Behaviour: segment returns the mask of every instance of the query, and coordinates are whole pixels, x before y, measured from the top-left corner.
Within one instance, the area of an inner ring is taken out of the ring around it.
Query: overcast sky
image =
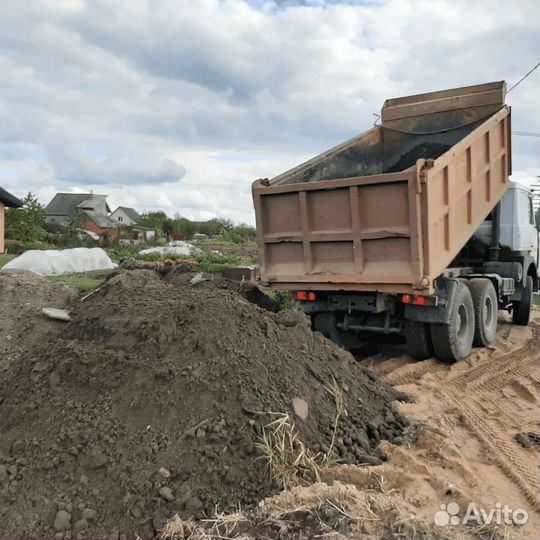
[[[256,178],[273,176],[369,128],[385,98],[504,79],[512,85],[540,60],[539,0],[374,0],[370,1],[166,0],[1,0],[0,5],[0,185],[21,197],[31,190],[46,204],[57,191],[90,191],[109,194],[109,204],[156,209],[200,220],[220,215],[238,222],[254,222],[249,184]],[[509,94],[507,101],[513,108],[513,130],[540,133],[540,68]],[[540,173],[539,138],[515,136],[513,140],[513,168],[520,178]]]

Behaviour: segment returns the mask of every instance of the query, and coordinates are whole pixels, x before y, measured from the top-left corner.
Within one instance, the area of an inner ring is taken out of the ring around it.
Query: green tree
[[[199,227],[199,232],[205,234],[209,236],[214,236],[220,233],[222,229],[222,225],[218,219],[215,218],[208,221],[201,223]]]
[[[170,240],[172,235],[174,231],[174,222],[170,219],[165,219],[162,224],[162,229],[168,241],[169,240]]]
[[[84,212],[76,212],[71,218],[69,222],[69,226],[75,229],[81,229],[85,228],[86,225],[89,220],[88,215]]]
[[[218,220],[220,224],[222,229],[226,231],[232,230],[234,228],[234,224],[232,220],[225,218],[219,218]]]
[[[256,232],[255,228],[247,224],[243,223],[235,227],[234,230],[236,232],[247,241],[254,241],[256,238]]]
[[[24,205],[23,208],[8,208],[6,211],[6,237],[15,240],[26,242],[33,242],[42,240],[46,237],[47,233],[44,227],[45,223],[45,211],[44,207],[32,193],[29,193],[23,200]]]
[[[163,231],[163,224],[168,218],[164,211],[143,211],[141,220],[137,224],[141,226]]]
[[[185,218],[181,218],[174,221],[174,233],[185,236],[187,238],[191,238],[196,231],[197,233],[197,224]]]

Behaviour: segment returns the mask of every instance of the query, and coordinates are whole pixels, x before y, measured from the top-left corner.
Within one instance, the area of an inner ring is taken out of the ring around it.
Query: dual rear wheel
[[[319,332],[329,339],[343,348],[347,350],[353,350],[358,344],[358,339],[354,333],[344,331],[337,326],[338,318],[336,312],[321,312],[312,315],[312,323],[313,329]]]
[[[490,280],[479,278],[467,281],[459,282],[454,297],[454,301],[450,311],[448,324],[430,324],[407,321],[405,325],[404,332],[411,355],[419,359],[425,359],[434,355],[444,361],[454,361],[462,359],[469,355],[473,345],[478,346],[487,346],[495,339],[497,327],[498,301],[496,292]]]

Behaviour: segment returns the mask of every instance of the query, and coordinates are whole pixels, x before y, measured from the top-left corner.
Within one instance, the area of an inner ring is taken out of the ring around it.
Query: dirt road
[[[418,510],[418,514],[430,520],[443,503],[458,502],[462,511],[471,502],[484,508],[496,508],[497,503],[527,510],[530,519],[519,533],[520,538],[538,538],[540,499],[538,440],[540,424],[539,410],[540,368],[539,355],[540,313],[536,311],[534,320],[529,327],[512,326],[509,316],[500,315],[498,339],[492,349],[477,349],[467,360],[449,365],[434,359],[417,362],[405,354],[394,356],[394,349],[363,360],[386,381],[412,397],[414,402],[401,404],[400,409],[409,417],[426,423],[426,431],[422,443],[415,447],[384,445],[392,467],[403,470],[407,480],[399,482],[403,494]]]

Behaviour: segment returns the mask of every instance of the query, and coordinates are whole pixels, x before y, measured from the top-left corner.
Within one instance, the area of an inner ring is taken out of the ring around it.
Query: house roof
[[[121,210],[130,218],[134,221],[136,222],[140,220],[141,218],[140,214],[136,213],[138,212],[132,208],[128,207],[119,206],[113,213],[113,215],[116,211]]]
[[[95,194],[91,194],[89,197],[77,205],[77,209],[89,209],[91,210],[104,203],[105,203],[106,211],[110,213],[110,209],[106,201],[107,195]]]
[[[91,209],[93,208],[105,200],[106,195],[101,195],[89,193],[57,193],[45,209],[47,215],[55,215],[70,216],[76,213],[78,209]],[[106,210],[110,211],[108,205]]]
[[[15,208],[19,208],[23,206],[23,202],[19,199],[8,192],[1,187],[0,188],[0,202],[4,204],[5,206]]]
[[[100,212],[96,212],[88,210],[83,210],[83,213],[88,216],[88,218],[92,220],[98,227],[103,228],[116,228],[116,223],[106,215]]]

